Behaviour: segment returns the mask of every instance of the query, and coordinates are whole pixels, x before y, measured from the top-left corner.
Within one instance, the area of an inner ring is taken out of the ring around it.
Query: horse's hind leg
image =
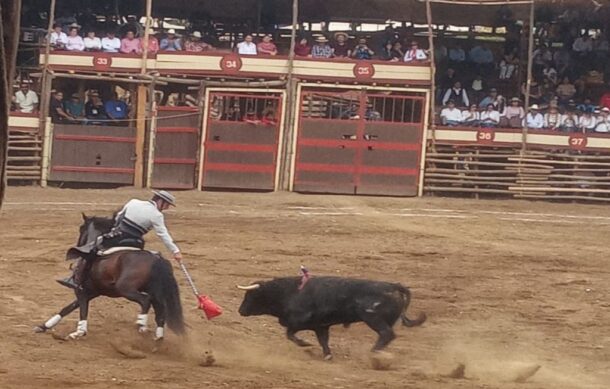
[[[157,326],[155,333],[155,340],[160,341],[164,338],[164,328],[166,317],[166,310],[164,304],[153,299],[152,302],[155,313],[155,319]]]
[[[72,302],[66,306],[57,314],[53,316],[45,322],[35,327],[34,326],[34,331],[38,333],[44,332],[54,327],[66,316],[78,308],[79,304],[78,299],[77,299]]]
[[[138,326],[138,331],[142,333],[147,331],[148,319],[148,313],[150,309],[151,305],[151,299],[148,294],[136,291],[121,291],[121,295],[127,299],[131,301],[135,302],[139,304],[141,308],[140,314],[138,315],[136,323]]]

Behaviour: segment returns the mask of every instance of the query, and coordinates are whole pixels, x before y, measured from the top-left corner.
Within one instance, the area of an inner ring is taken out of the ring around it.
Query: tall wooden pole
[[[435,140],[436,126],[435,110],[436,98],[436,70],[434,46],[434,40],[432,24],[432,16],[431,5],[430,0],[426,0],[426,15],[428,27],[428,38],[430,57],[430,81],[431,85],[430,104],[430,112],[429,116],[430,122],[430,127],[432,130],[432,143],[434,144]]]
[[[47,34],[45,44],[44,59],[41,80],[40,100],[39,121],[39,133],[43,134],[49,130],[51,126],[48,122],[49,116],[49,110],[51,95],[53,77],[49,70],[49,61],[51,48],[51,44],[50,40],[55,20],[56,0],[51,0],[48,22]],[[49,149],[44,152],[49,156]]]
[[[532,77],[534,40],[535,7],[533,0],[530,5],[529,29],[528,46],[527,78],[526,83],[526,91],[524,105],[526,106],[524,107],[527,117],[527,112],[529,108]],[[524,120],[524,124],[522,130],[522,151],[526,151],[527,134],[528,130],[527,126],[527,122],[528,121]]]

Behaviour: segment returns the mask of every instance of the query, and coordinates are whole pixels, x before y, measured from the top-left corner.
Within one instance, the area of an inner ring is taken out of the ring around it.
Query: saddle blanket
[[[126,247],[122,247],[118,246],[120,247],[112,247],[105,250],[102,250],[98,251],[97,255],[100,256],[104,256],[108,255],[113,254],[120,251],[143,251],[139,248],[133,247],[124,246]]]

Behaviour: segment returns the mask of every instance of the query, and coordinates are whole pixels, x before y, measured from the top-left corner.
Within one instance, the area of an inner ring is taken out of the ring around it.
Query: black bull
[[[416,320],[407,319],[406,310],[410,302],[410,291],[401,284],[333,277],[313,277],[300,289],[302,279],[297,277],[275,279],[265,282],[259,282],[239,289],[247,290],[238,312],[243,316],[270,315],[278,318],[280,324],[286,328],[288,338],[301,347],[310,345],[296,336],[297,331],[310,330],[315,332],[326,359],[333,358],[328,344],[330,326],[340,324],[347,326],[352,323],[363,322],[380,335],[372,350],[379,351],[389,344],[395,337],[393,326],[399,318],[406,327],[421,325],[426,319],[426,315],[422,312]]]

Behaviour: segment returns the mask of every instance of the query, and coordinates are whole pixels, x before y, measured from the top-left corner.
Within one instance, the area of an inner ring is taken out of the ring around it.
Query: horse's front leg
[[[89,295],[83,291],[77,291],[77,300],[80,311],[80,319],[77,325],[76,331],[69,334],[68,337],[71,339],[77,339],[82,337],[86,335],[88,331],[88,323],[87,323],[89,303],[93,297]]]
[[[33,328],[36,333],[40,333],[45,332],[50,329],[54,327],[66,316],[78,308],[79,304],[78,299],[76,299],[68,305],[63,308],[59,313],[53,316],[45,322]]]

